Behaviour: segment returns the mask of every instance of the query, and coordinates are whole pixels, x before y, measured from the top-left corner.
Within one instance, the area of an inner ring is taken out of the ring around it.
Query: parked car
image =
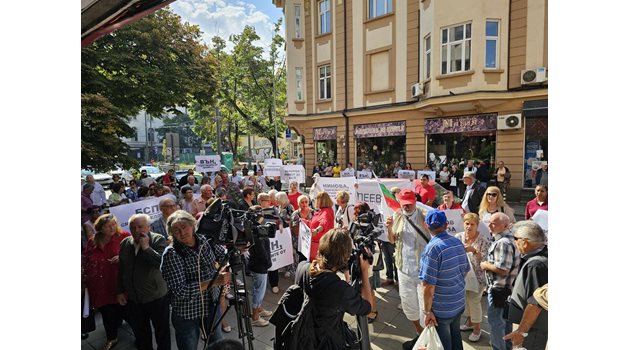
[[[134,178],[132,174],[129,171],[118,168],[119,169],[111,170],[108,172],[111,176],[115,175],[119,176],[124,186],[128,186],[130,181],[132,181]]]
[[[113,183],[112,176],[106,173],[95,173],[89,170],[85,169],[81,169],[81,185],[85,184],[86,182],[86,177],[89,175],[93,175],[94,178],[96,182],[100,183],[103,187],[104,189],[108,189],[110,184]]]
[[[159,168],[154,166],[143,166],[138,170],[141,172],[144,170],[146,170],[148,176],[149,176],[156,180],[162,176],[166,173]]]

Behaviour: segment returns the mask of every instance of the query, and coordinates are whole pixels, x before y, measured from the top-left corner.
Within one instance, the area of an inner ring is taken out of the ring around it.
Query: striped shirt
[[[514,238],[510,231],[507,230],[499,234],[492,234],[494,242],[492,242],[488,251],[487,261],[500,269],[509,271],[509,275],[500,275],[487,270],[486,269],[486,274],[488,289],[489,291],[492,287],[507,288],[511,289],[515,279],[517,278],[520,262],[520,256],[515,254],[517,250]]]
[[[466,254],[465,249],[461,241],[445,232],[442,232],[432,237],[422,253],[419,279],[429,284],[436,286],[432,305],[432,311],[437,318],[442,319],[448,319],[456,316],[463,311],[465,304],[465,275],[471,269]]]

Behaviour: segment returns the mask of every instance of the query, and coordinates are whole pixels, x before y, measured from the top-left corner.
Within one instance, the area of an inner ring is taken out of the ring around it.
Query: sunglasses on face
[[[498,196],[498,194],[496,193],[487,193],[487,196],[494,197]]]

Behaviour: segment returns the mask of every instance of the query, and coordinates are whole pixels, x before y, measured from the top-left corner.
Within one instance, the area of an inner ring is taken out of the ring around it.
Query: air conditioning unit
[[[537,67],[539,68],[522,70],[521,73],[521,85],[528,85],[539,84],[547,81],[547,71],[546,67]]]
[[[497,118],[497,130],[506,130],[519,129],[523,127],[522,119],[522,115],[519,113],[513,113],[515,114],[499,115]]]
[[[423,83],[416,83],[411,86],[411,93],[412,97],[419,97],[419,96],[423,95],[423,87],[424,89]]]

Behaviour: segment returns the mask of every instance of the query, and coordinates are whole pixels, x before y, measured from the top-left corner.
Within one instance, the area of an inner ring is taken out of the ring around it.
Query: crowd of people
[[[347,229],[363,214],[369,211],[368,203],[351,201],[349,192],[339,191],[333,200],[326,191],[312,197],[299,191],[298,182],[292,181],[284,193],[280,179],[265,177],[259,167],[252,176],[240,176],[235,169],[230,177],[226,170],[203,177],[199,183],[192,170],[178,182],[170,170],[160,183],[143,175],[138,181],[130,181],[128,190],[114,182],[111,198],[106,198],[101,186],[88,176],[82,188],[82,290],[86,290],[91,304],[102,316],[107,339],[102,349],[109,350],[118,343],[118,330],[124,319],[131,325],[137,349],[153,349],[153,337],[159,349],[171,349],[170,326],[174,328],[177,347],[181,349],[197,349],[199,338],[218,343],[231,328],[225,319],[215,330],[209,327],[219,320],[229,297],[230,273],[218,264],[225,256],[227,248],[195,232],[195,226],[206,209],[217,201],[239,210],[271,210],[278,228],[289,228],[293,249],[293,263],[279,270],[271,270],[270,239],[258,236],[254,245],[242,252],[246,258],[247,273],[251,278],[251,325],[257,327],[267,327],[273,312],[263,308],[262,302],[267,291],[279,295],[279,272],[309,292],[314,306],[323,310],[318,319],[331,327],[321,327],[323,332],[336,332],[345,312],[367,316],[370,323],[379,316],[374,291],[378,286],[398,289],[401,301],[399,306],[418,335],[427,327],[435,326],[445,350],[462,348],[461,332],[472,331],[468,340],[475,343],[481,339],[482,297],[487,296],[492,349],[503,350],[522,343],[528,350],[544,349],[547,337],[545,304],[533,298],[536,290],[547,283],[547,259],[546,236],[540,226],[530,220],[538,210],[548,210],[547,186],[536,186],[536,197],[527,204],[524,221],[516,222],[514,211],[501,196],[509,185],[509,171],[499,162],[495,182],[481,181],[482,171],[469,162],[462,172],[452,176],[463,179],[464,189],[455,188],[445,192],[440,206],[428,212],[415,204],[418,200],[430,206],[436,195],[426,188],[423,178],[416,190],[391,188],[402,208],[383,222],[388,238],[376,241],[384,262],[385,280],[382,284],[371,266],[361,258],[363,289],[358,291],[348,286],[347,262],[353,245]],[[160,217],[152,221],[148,215],[136,214],[128,218],[130,232],[123,230],[115,216],[106,212],[108,207],[166,195],[159,203]],[[446,231],[448,224],[443,209],[463,209],[464,231],[451,236]],[[298,237],[306,228],[312,235],[309,255],[299,252]],[[340,349],[337,337],[328,336],[329,348]],[[330,172],[335,176],[341,171],[337,163]],[[490,235],[480,232],[480,225],[487,225]],[[518,330],[512,333],[512,323],[520,324]],[[418,337],[402,345],[409,348]],[[448,178],[439,173],[439,183]],[[462,314],[466,320],[460,324]]]

